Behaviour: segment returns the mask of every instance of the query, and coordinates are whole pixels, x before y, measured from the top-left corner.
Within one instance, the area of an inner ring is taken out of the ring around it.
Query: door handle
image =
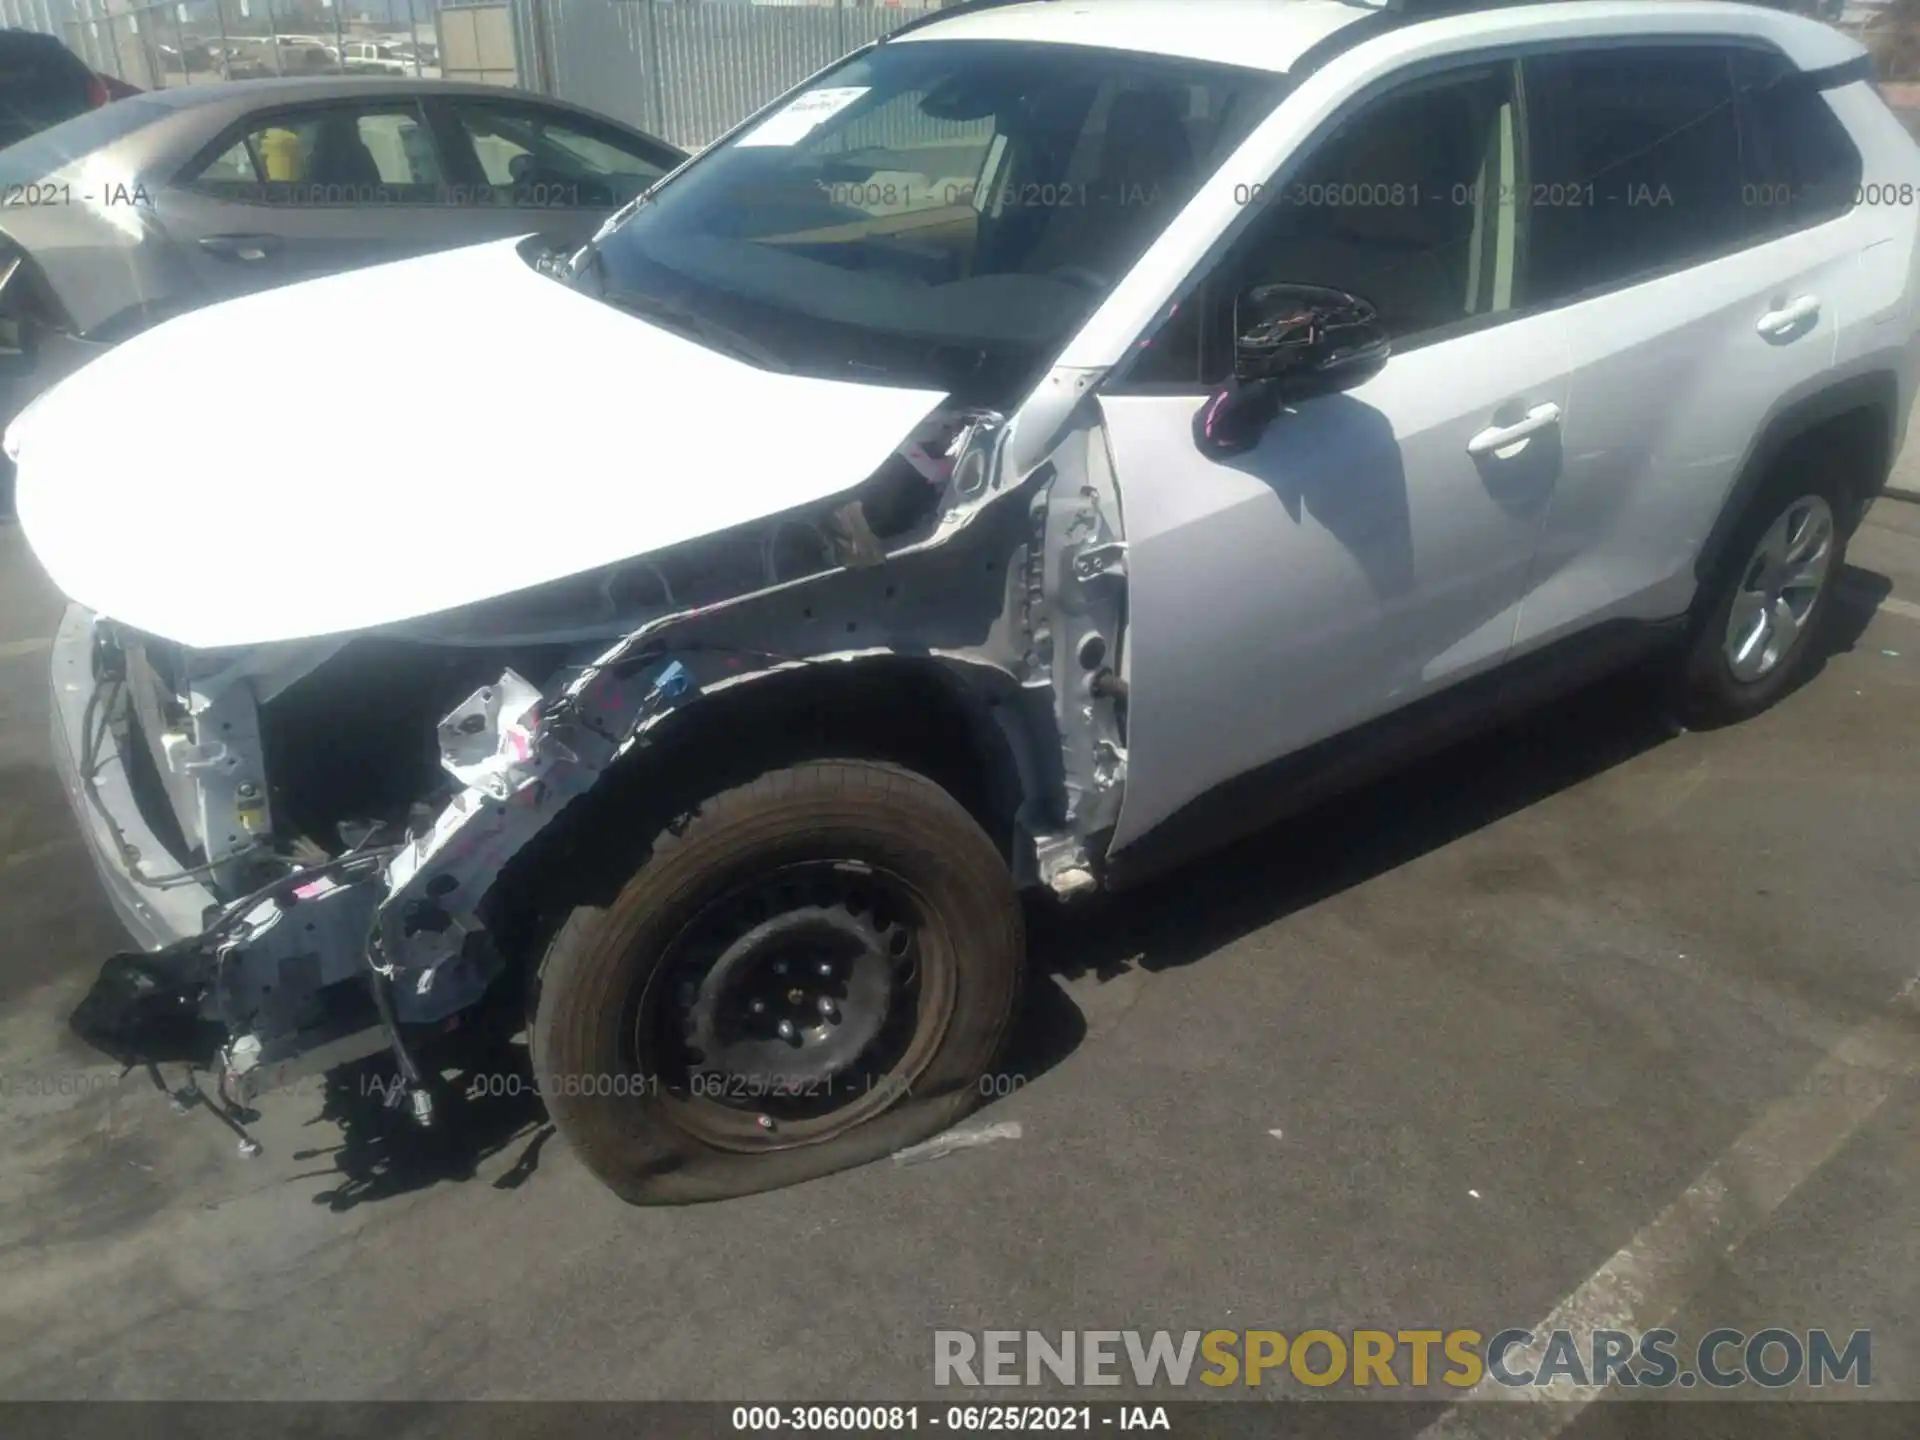
[[[199,247],[210,253],[251,263],[263,261],[282,247],[282,238],[276,235],[264,234],[220,234],[203,237],[198,241]]]
[[[1816,297],[1808,295],[1799,297],[1786,304],[1769,310],[1756,321],[1756,332],[1766,338],[1773,339],[1785,336],[1807,321],[1817,318],[1820,312],[1820,303]]]
[[[1541,430],[1560,423],[1561,409],[1556,403],[1548,402],[1532,407],[1521,420],[1511,424],[1490,426],[1474,435],[1466,446],[1469,455],[1479,457],[1495,453]]]

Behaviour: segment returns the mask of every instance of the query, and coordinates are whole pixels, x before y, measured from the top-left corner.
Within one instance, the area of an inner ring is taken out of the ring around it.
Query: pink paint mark
[[[1214,398],[1212,402],[1207,408],[1203,426],[1204,432],[1209,439],[1213,438],[1215,424],[1228,398],[1226,394],[1222,393]]]

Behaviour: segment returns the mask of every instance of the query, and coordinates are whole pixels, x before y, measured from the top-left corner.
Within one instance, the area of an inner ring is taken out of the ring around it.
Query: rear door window
[[[446,199],[442,167],[429,127],[415,104],[392,102],[367,106],[337,106],[280,113],[255,120],[184,180],[188,186],[223,199],[272,205],[312,206],[440,203]]]
[[[1743,205],[1740,138],[1735,109],[1730,50],[1718,46],[1638,44],[1575,50],[1529,58],[1523,64],[1529,136],[1527,298],[1531,302],[1557,300],[1658,275],[1725,253],[1747,242],[1749,221]]]
[[[1776,234],[1816,225],[1847,213],[1862,196],[1862,156],[1824,96],[1782,55],[1743,51],[1733,57],[1743,156],[1743,196],[1756,234]]]

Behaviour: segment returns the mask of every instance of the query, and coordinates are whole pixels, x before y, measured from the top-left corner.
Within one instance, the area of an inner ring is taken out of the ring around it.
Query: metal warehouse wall
[[[810,4],[756,3],[752,0],[512,0],[523,85],[604,111],[690,148],[705,145],[762,104],[851,49],[871,41],[938,4],[866,5],[820,0]]]

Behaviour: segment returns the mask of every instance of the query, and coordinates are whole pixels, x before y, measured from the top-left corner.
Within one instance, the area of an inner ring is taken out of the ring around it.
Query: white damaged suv
[[[496,243],[287,287],[184,315],[124,343],[41,397],[7,434],[26,537],[72,603],[54,655],[58,762],[109,894],[145,950],[111,958],[74,1023],[129,1059],[204,1050],[236,1108],[286,1072],[389,1051],[423,1124],[435,1123],[435,1037],[486,1012],[527,1024],[535,1078],[559,1130],[608,1186],[636,1202],[721,1198],[823,1174],[935,1134],[988,1095],[1023,987],[1022,888],[1068,898],[1128,883],[1586,677],[1648,658],[1669,666],[1682,714],[1709,723],[1758,712],[1806,673],[1851,530],[1883,484],[1914,397],[1919,150],[1877,96],[1856,42],[1812,20],[1705,0],[1373,7],[1336,0],[1025,0],[951,6],[815,75],[669,176],[574,255]],[[409,400],[338,425],[288,423],[289,400],[388,374]],[[222,418],[191,445],[170,440],[211,395]]]

